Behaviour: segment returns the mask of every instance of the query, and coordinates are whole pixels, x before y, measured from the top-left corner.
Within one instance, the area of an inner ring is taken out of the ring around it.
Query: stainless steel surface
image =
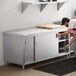
[[[4,34],[4,51],[5,61],[8,62],[17,64],[22,65],[23,70],[24,69],[24,65],[25,65],[29,64],[34,63],[48,59],[60,56],[58,50],[58,38],[56,38],[56,33],[60,32],[58,31],[66,30],[66,27],[65,29],[63,28],[61,29],[48,30],[40,29],[32,29],[22,30],[18,30],[6,32]]]

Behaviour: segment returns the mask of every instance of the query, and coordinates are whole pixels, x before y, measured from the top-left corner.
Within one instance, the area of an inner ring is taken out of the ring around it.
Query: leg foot
[[[22,65],[22,69],[26,68],[24,67],[26,66]]]

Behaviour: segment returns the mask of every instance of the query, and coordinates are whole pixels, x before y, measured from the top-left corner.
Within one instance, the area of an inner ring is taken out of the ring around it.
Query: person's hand
[[[56,37],[60,37],[61,39],[61,34],[57,33],[59,34],[56,34]]]
[[[70,45],[68,44],[66,45],[65,46],[66,49],[69,48]]]

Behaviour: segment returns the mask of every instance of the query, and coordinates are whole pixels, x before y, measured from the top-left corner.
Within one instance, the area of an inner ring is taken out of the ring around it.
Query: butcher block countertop
[[[61,28],[65,28],[65,26],[53,24],[49,24],[45,25],[40,25],[36,26],[37,28],[48,29],[54,29]]]

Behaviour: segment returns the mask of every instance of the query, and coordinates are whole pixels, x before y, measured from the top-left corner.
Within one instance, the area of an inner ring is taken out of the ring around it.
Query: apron
[[[72,44],[70,48],[70,49],[74,51],[75,54],[76,52],[76,39]],[[73,31],[73,33],[76,33],[76,31]]]
[[[70,49],[74,51],[75,54],[76,52],[76,39],[71,46]]]

